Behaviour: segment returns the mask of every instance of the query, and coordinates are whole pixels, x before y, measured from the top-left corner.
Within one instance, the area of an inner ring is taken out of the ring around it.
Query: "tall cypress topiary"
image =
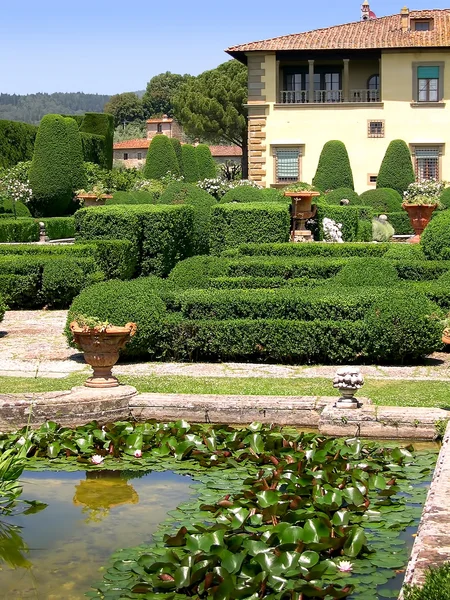
[[[182,164],[182,159],[181,142],[176,138],[170,138],[170,142],[172,145],[174,149],[177,159],[179,167],[180,172],[181,174]]]
[[[113,157],[114,118],[113,115],[105,113],[86,113],[80,126],[80,132],[83,132],[103,136],[103,152],[99,163],[103,168],[112,169]]]
[[[323,192],[340,188],[349,188],[354,191],[353,176],[347,151],[343,142],[336,140],[326,142],[321,153],[316,173],[312,182],[319,190]]]
[[[197,161],[198,163],[200,179],[210,179],[216,177],[216,164],[212,156],[209,146],[205,144],[199,144],[196,148]]]
[[[29,174],[30,185],[33,191],[33,204],[35,216],[59,216],[65,214],[72,199],[72,177],[69,147],[69,136],[67,120],[59,115],[46,115],[42,119],[37,133],[33,157]]]
[[[393,141],[389,144],[379,170],[376,186],[378,188],[390,188],[399,192],[402,197],[405,190],[408,188],[409,184],[415,182],[415,176],[412,163],[410,151],[406,143],[402,140],[398,139]]]
[[[161,134],[154,137],[149,147],[143,172],[146,178],[151,179],[161,179],[169,173],[177,176],[180,175],[180,170],[174,148],[167,136]]]
[[[184,144],[181,148],[182,166],[182,174],[186,182],[194,183],[198,182],[200,178],[198,165],[196,151],[194,146],[188,144]]]
[[[67,117],[65,120],[67,125],[68,137],[68,152],[71,170],[71,180],[72,192],[87,187],[87,181],[84,166],[83,146],[82,145],[81,135],[79,131],[77,123],[74,119]]]

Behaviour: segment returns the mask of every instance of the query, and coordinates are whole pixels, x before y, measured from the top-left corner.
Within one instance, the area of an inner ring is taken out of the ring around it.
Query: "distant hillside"
[[[0,93],[0,120],[4,119],[15,121],[21,121],[32,124],[38,124],[43,116],[50,113],[65,114],[82,114],[86,112],[103,112],[103,106],[110,99],[109,95],[77,93],[54,93],[52,94],[42,93],[23,95],[14,95]]]

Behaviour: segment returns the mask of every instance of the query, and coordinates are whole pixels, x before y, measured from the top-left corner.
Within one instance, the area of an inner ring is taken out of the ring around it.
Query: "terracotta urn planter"
[[[450,333],[447,334],[445,331],[442,337],[442,342],[447,345],[450,345]]]
[[[307,241],[312,240],[312,234],[306,227],[306,221],[314,217],[317,211],[316,205],[312,205],[312,199],[321,195],[319,192],[303,190],[299,191],[284,192],[284,196],[291,198],[292,205],[291,208],[291,241],[295,242],[300,241]]]
[[[437,208],[437,204],[413,204],[403,203],[402,206],[408,214],[412,228],[414,228],[415,236],[410,239],[408,243],[420,243],[420,236],[430,221],[433,211]]]
[[[104,205],[107,199],[110,199],[114,196],[107,194],[102,194],[101,196],[97,196],[94,194],[79,194],[75,198],[82,200],[85,207],[100,206]]]
[[[110,326],[102,327],[82,327],[76,321],[70,322],[70,328],[75,343],[84,353],[85,362],[93,368],[93,376],[88,378],[84,385],[88,387],[99,388],[109,388],[119,386],[119,381],[112,374],[112,368],[118,360],[119,356],[119,350],[124,347],[136,331],[136,323],[128,323],[123,327]]]

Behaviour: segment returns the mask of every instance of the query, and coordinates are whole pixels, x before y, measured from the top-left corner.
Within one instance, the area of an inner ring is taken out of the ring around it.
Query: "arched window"
[[[368,78],[367,85],[367,89],[372,90],[379,90],[380,85],[380,77],[378,74],[374,74]]]

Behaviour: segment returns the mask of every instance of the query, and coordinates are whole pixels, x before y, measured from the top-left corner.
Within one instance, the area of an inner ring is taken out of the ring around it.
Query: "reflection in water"
[[[112,553],[118,549],[150,542],[152,534],[165,518],[168,511],[172,510],[193,493],[188,487],[192,480],[169,472],[147,474],[141,478],[139,473],[129,474],[130,478],[139,477],[130,482],[124,473],[99,471],[85,473],[45,472],[39,473],[25,472],[22,478],[24,498],[48,503],[48,507],[39,514],[19,515],[8,519],[9,524],[5,530],[4,543],[0,540],[0,600],[82,600],[90,585],[102,578],[102,569]]]

